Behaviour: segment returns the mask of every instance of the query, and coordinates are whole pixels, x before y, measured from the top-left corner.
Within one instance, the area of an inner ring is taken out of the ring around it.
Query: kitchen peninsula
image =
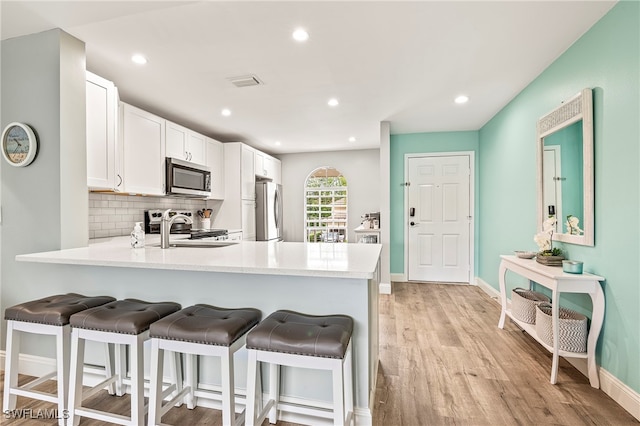
[[[224,307],[254,307],[260,309],[264,317],[279,309],[288,309],[315,315],[339,313],[350,315],[355,321],[354,336],[355,412],[359,424],[371,424],[378,358],[378,295],[380,244],[342,244],[245,241],[226,246],[205,248],[187,247],[161,249],[149,241],[144,249],[130,249],[128,237],[121,237],[85,247],[30,254],[18,255],[16,261],[37,263],[23,267],[46,281],[30,289],[31,297],[36,289],[41,297],[55,293],[76,292],[92,295],[104,294],[119,298],[135,298],[151,301],[174,301],[186,306],[203,303]],[[289,369],[282,373],[283,419],[301,419],[287,409],[297,403],[308,402],[326,406],[331,400],[331,375],[315,370]],[[246,353],[243,349],[236,356],[236,393],[243,395],[246,382]],[[214,360],[204,360],[200,367],[201,380],[215,387],[219,383]],[[315,423],[310,417],[305,423]]]

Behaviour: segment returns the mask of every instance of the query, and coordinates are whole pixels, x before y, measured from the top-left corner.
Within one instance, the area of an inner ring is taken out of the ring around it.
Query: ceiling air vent
[[[229,78],[229,81],[239,88],[244,87],[255,86],[264,84],[257,76],[253,75],[246,75],[242,76],[233,77]]]

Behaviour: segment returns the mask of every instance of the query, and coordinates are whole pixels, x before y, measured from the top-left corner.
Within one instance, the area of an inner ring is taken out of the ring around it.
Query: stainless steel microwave
[[[211,192],[211,173],[209,168],[205,166],[173,158],[167,156],[166,161],[166,194],[174,196],[193,197],[205,198],[210,196]]]

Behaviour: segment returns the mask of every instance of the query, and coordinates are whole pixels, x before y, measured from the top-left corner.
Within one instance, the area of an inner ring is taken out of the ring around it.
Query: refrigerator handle
[[[274,204],[274,217],[275,219],[276,229],[279,228],[279,216],[278,218],[279,212],[279,205],[280,201],[279,192],[276,187],[275,193]]]

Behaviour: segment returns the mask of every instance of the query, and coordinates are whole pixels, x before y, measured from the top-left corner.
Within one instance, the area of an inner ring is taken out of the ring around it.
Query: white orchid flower
[[[567,215],[567,220],[565,224],[567,228],[567,232],[572,235],[580,235],[584,232],[579,226],[579,219],[576,217],[571,215]]]

